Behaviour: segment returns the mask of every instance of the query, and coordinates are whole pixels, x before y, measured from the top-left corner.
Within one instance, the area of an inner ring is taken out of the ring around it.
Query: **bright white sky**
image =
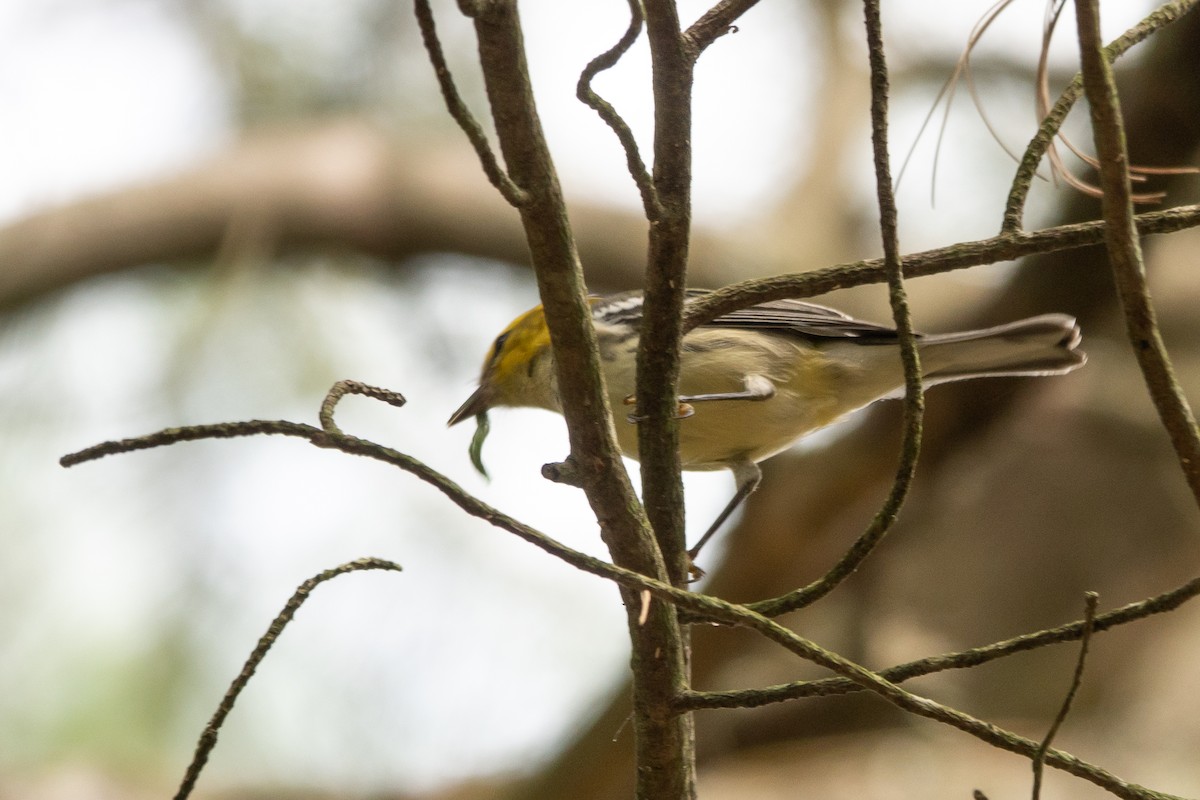
[[[403,562],[404,576],[354,576],[321,590],[273,654],[225,732],[208,779],[412,788],[466,773],[506,768],[551,750],[571,721],[618,679],[626,645],[614,591],[460,515],[431,492],[374,465],[353,464],[285,442],[202,445],[116,459],[64,473],[53,460],[75,446],[179,423],[258,417],[311,418],[327,378],[278,362],[295,340],[323,351],[330,375],[394,386],[411,398],[403,413],[351,398],[342,425],[413,451],[498,506],[588,552],[602,553],[580,494],[538,479],[539,465],[565,455],[561,421],[540,411],[496,414],[484,456],[496,479],[486,485],[466,460],[467,426],[447,433],[442,422],[467,393],[492,332],[535,300],[531,289],[496,273],[439,265],[415,298],[328,269],[219,297],[187,285],[149,290],[132,280],[70,293],[51,308],[0,333],[0,416],[32,422],[6,445],[0,483],[17,489],[0,540],[10,564],[43,564],[36,578],[12,583],[4,595],[28,612],[21,628],[0,633],[0,681],[14,689],[0,704],[0,768],[67,756],[59,741],[79,681],[126,671],[154,680],[153,658],[141,634],[166,619],[188,619],[184,652],[208,656],[169,742],[176,761],[185,756],[229,677],[298,581],[342,561],[374,553]],[[216,65],[168,6],[151,0],[5,0],[0,15],[0,220],[193,163],[232,141],[235,112]],[[797,156],[818,113],[806,105],[811,62],[798,46],[771,46],[779,33],[796,30],[780,4],[765,2],[704,58],[697,85],[697,216],[700,221],[751,219]],[[585,4],[540,0],[523,4],[545,120],[570,191],[632,204],[636,200],[608,130],[572,98],[579,66],[624,30],[623,3]],[[335,60],[352,58],[356,3],[325,0],[226,0],[249,25]],[[891,37],[956,50],[985,3],[946,4],[929,20],[922,2],[888,3]],[[645,143],[650,128],[644,45],[596,87],[619,106]],[[971,188],[946,178],[947,211],[929,211],[923,176],[906,187],[923,238],[976,211]],[[1041,8],[1029,1],[995,28],[996,48],[1034,53]],[[725,501],[732,482],[721,474],[689,479],[689,520],[698,531]],[[444,331],[419,337],[398,321],[419,318],[413,304],[432,310]],[[179,608],[178,583],[209,592],[214,605],[204,609]],[[1107,29],[1120,30],[1147,4],[1127,2],[1114,9]],[[463,329],[461,286],[473,285],[471,329]],[[101,761],[110,750],[74,750],[73,761]],[[902,109],[897,118],[912,132],[923,109]],[[439,20],[452,31],[453,4],[441,2]],[[450,681],[460,683],[453,704],[438,698]],[[293,729],[317,738],[302,743],[278,734]],[[163,374],[183,376],[163,398]],[[689,20],[706,4],[681,3]],[[266,344],[246,346],[248,328]],[[305,339],[309,328],[335,335]],[[900,154],[911,139],[895,134]]]

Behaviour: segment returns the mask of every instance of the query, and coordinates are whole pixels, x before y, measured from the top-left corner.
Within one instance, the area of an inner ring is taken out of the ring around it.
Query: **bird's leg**
[[[695,561],[700,551],[707,542],[722,526],[728,518],[758,486],[761,480],[761,470],[754,462],[746,460],[731,465],[736,484],[735,494],[707,530],[687,553],[691,566],[689,570],[695,580],[703,576],[705,572],[695,565]]]
[[[744,390],[739,392],[715,393],[684,396],[679,397],[679,401],[683,404],[702,402],[728,400],[763,401],[771,399],[775,394],[775,384],[763,375],[751,374],[744,377]]]
[[[775,385],[766,377],[752,373],[744,378],[744,390],[737,392],[729,392],[678,396],[678,403],[676,418],[681,419],[692,416],[695,412],[692,403],[702,402],[737,400],[748,401],[763,401],[771,399],[775,394]],[[635,424],[643,421],[645,417],[635,412],[627,416],[627,421]],[[623,399],[626,405],[633,405],[636,401],[632,394]]]

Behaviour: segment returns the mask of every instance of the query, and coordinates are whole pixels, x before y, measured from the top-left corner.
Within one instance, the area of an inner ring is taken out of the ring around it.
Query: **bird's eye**
[[[509,336],[509,332],[505,332],[496,338],[492,350],[489,360],[495,360],[499,355],[503,347]]]

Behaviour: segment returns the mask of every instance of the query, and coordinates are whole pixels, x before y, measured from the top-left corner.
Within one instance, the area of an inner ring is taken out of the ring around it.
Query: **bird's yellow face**
[[[539,373],[547,367],[550,350],[550,338],[542,307],[537,306],[518,317],[497,336],[482,367],[479,387],[451,418],[449,424],[453,425],[468,417],[478,415],[495,406],[530,406],[554,408],[553,387],[547,385],[547,375]]]
[[[550,338],[542,307],[538,306],[516,318],[496,339],[482,368],[481,383],[492,383],[495,391],[492,405],[526,405],[521,396],[530,376],[536,359],[550,347]]]

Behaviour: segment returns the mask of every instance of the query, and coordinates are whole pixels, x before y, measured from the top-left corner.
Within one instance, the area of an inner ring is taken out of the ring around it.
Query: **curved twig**
[[[889,291],[889,298],[898,335],[905,379],[904,420],[900,458],[889,494],[868,527],[836,565],[818,581],[781,599],[781,603],[792,609],[807,606],[831,592],[861,565],[891,528],[911,486],[920,450],[924,405],[920,366],[904,284],[903,263],[899,252],[897,213],[889,162],[887,136],[888,77],[878,0],[864,0],[871,78],[871,121],[876,181],[884,256],[883,265]]]
[[[322,572],[308,579],[300,585],[268,628],[248,658],[238,676],[234,679],[214,714],[201,735],[194,752],[193,758],[175,795],[175,800],[184,800],[189,797],[217,741],[219,731],[238,698],[283,630],[292,620],[296,612],[318,585],[350,572],[376,569],[402,571],[399,564],[379,558],[362,558]]]
[[[637,142],[630,127],[612,105],[599,96],[592,88],[591,82],[598,73],[614,66],[638,38],[643,27],[644,15],[640,0],[628,0],[631,14],[629,26],[618,42],[610,49],[593,59],[583,70],[577,84],[577,98],[594,110],[616,135],[626,155],[627,168],[641,195],[645,214],[651,222],[662,217],[662,209],[653,180],[641,156]]]
[[[1025,202],[1038,166],[1053,142],[1067,114],[1083,92],[1082,76],[1077,74],[1042,122],[1037,132],[1027,147],[1014,176],[1006,203],[1001,233],[1014,233],[1021,229]],[[1158,30],[1176,21],[1195,8],[1199,0],[1174,0],[1158,8],[1104,49],[1106,60],[1110,63]]]
[[[944,98],[945,102],[935,144],[930,181],[930,204],[936,201],[936,187],[941,152],[960,78],[966,83],[969,95],[981,119],[992,138],[1015,162],[1020,160],[1003,141],[990,119],[976,89],[971,64],[971,54],[980,40],[994,22],[1013,0],[997,0],[976,22],[969,34],[962,52],[956,61],[952,73],[943,83],[925,115],[903,160],[896,179],[896,186],[900,185],[918,145]]]
[[[1037,70],[1037,105],[1039,118],[1044,118],[1050,109],[1050,98],[1048,80],[1048,56],[1051,39],[1066,0],[1054,0],[1048,7],[1043,33],[1043,42]],[[1046,152],[1055,175],[1080,192],[1098,198],[1104,195],[1101,187],[1078,177],[1068,168],[1059,153],[1056,145],[1052,141]],[[1176,175],[1200,172],[1195,167],[1153,167],[1129,164],[1130,181],[1144,183],[1151,175]],[[1056,137],[1073,154],[1086,165],[1098,171],[1101,165],[1097,158],[1084,152],[1061,130]],[[1165,191],[1133,193],[1130,197],[1134,203],[1143,204],[1159,203],[1167,196]]]
[[[500,166],[487,140],[487,136],[462,99],[457,90],[445,59],[437,33],[434,18],[428,0],[414,0],[414,10],[424,45],[428,54],[449,113],[469,139],[477,154],[486,177],[510,205],[519,208],[529,203],[529,194],[516,184]],[[469,12],[469,8],[463,8],[464,15]]]
[[[356,394],[369,397],[399,408],[405,405],[406,400],[400,393],[351,380],[339,380],[330,389],[321,405],[318,416],[322,429],[330,433],[342,433],[333,420],[333,413],[338,402],[347,394]]]

